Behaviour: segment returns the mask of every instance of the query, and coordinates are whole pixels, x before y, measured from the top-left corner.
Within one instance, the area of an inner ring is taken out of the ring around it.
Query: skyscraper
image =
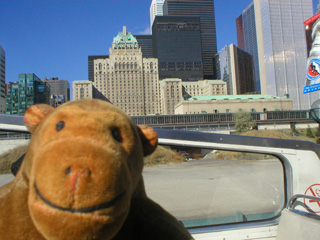
[[[243,12],[236,20],[237,28],[237,33],[238,47],[243,49],[244,50],[248,53],[252,55],[253,59],[254,73],[254,90],[255,92],[259,92],[261,91],[260,86],[260,80],[259,63],[258,48],[256,31],[254,6],[253,1]]]
[[[5,80],[6,82],[5,75],[5,67],[6,61],[5,56],[5,52],[0,44],[0,113],[5,113],[5,101],[6,85]]]
[[[233,95],[246,94],[254,92],[254,86],[253,66],[252,55],[237,47],[233,44],[232,44],[222,49],[215,57],[216,68],[217,72],[216,74],[217,78],[222,80],[227,83],[228,89],[228,94]]]
[[[15,83],[12,83],[7,96],[6,97],[6,113],[9,114],[20,115],[24,115],[25,111],[33,105],[39,103],[50,104],[50,86],[46,82],[42,82],[35,74],[31,73],[29,74],[19,74],[19,81]]]
[[[312,103],[319,98],[319,92],[303,94],[303,89],[305,85],[306,73],[306,61],[307,57],[306,46],[306,40],[304,22],[313,15],[313,9],[312,0],[254,0],[255,20],[258,49],[260,73],[261,93],[282,97],[287,96],[293,99],[293,105],[294,109],[310,109]]]
[[[159,79],[161,80],[167,78],[179,78],[185,81],[203,80],[203,69],[201,49],[201,42],[200,21],[200,17],[176,16],[156,16],[153,26],[152,32],[153,40],[153,56],[159,59]]]
[[[152,26],[156,15],[157,16],[162,16],[163,14],[163,8],[164,0],[152,0],[150,7],[150,31],[152,31]]]
[[[238,47],[242,49],[245,49],[244,36],[242,19],[242,15],[240,15],[240,16],[236,18],[236,22],[237,36]]]
[[[138,42],[138,44],[141,48],[143,57],[146,58],[153,58],[153,47],[152,43],[153,39],[152,35],[134,35],[134,36]]]
[[[127,32],[125,26],[122,31],[113,39],[112,46],[109,51],[109,58],[95,59],[93,64],[94,74],[94,81],[93,83],[95,98],[103,98],[107,99],[130,115],[142,115],[160,113],[161,110],[159,100],[160,96],[158,70],[158,60],[155,58],[143,58],[141,49],[136,38],[132,34]]]
[[[213,58],[217,52],[216,30],[215,23],[214,4],[214,0],[203,0],[199,1],[195,0],[165,0],[163,7],[163,15],[176,16],[187,16],[200,17],[201,36],[202,54],[203,69],[204,77],[209,79],[213,79]]]
[[[57,78],[51,78],[49,79],[45,78],[41,81],[43,81],[49,84],[50,88],[50,92],[51,104],[53,107],[56,107],[70,100],[70,85],[68,81],[69,80],[60,80],[56,77]]]

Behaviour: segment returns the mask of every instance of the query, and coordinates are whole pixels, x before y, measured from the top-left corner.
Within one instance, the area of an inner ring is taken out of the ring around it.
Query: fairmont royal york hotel
[[[123,32],[118,34],[114,39],[111,47],[109,51],[109,58],[94,60],[94,81],[93,83],[95,98],[103,99],[107,99],[130,115],[144,115],[156,113],[161,113],[159,97],[160,93],[159,89],[158,66],[158,62],[156,58],[143,58],[141,48],[140,48],[136,39],[131,33],[126,33],[126,27],[123,27]]]

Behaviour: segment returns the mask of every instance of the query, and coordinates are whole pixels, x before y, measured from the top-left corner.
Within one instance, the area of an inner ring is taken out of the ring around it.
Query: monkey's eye
[[[121,142],[122,142],[122,138],[120,132],[118,128],[113,128],[111,131],[113,137],[116,141]]]
[[[61,121],[57,123],[56,126],[56,130],[59,131],[63,129],[65,125],[65,122],[63,121]]]

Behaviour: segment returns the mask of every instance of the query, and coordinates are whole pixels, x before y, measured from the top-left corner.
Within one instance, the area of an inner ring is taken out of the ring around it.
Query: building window
[[[170,193],[177,189],[181,190],[181,194],[176,195],[179,205],[172,205],[167,201],[167,210],[174,214],[184,211],[185,215],[182,221],[185,227],[196,227],[244,222],[251,222],[261,220],[271,219],[279,215],[285,204],[286,187],[285,180],[285,173],[283,165],[277,157],[265,154],[261,154],[244,152],[233,152],[225,150],[213,149],[206,149],[194,147],[176,146],[172,146],[172,150],[174,150],[180,155],[193,159],[197,159],[196,163],[191,164],[187,170],[196,173],[186,175],[185,172],[188,165],[180,168],[169,167],[165,170],[154,167],[150,167],[144,170],[144,176],[146,176],[146,185],[151,189],[157,189],[157,183],[161,182],[163,174],[167,171],[170,180],[173,184],[166,186],[166,191],[159,189],[149,196],[153,199],[170,199]],[[202,181],[201,188],[195,188],[190,192],[190,187],[196,181]],[[195,196],[200,199],[197,205],[189,203],[186,199],[191,199]],[[229,198],[216,198],[217,191],[222,196],[229,196]],[[213,177],[212,170],[222,173]],[[173,169],[175,173],[171,178],[170,173]],[[231,174],[230,169],[231,169],[238,174]],[[266,189],[268,189],[268,198],[265,197],[266,193]],[[200,216],[199,212],[204,213],[204,217]],[[245,178],[246,182],[245,188],[243,184]],[[255,199],[252,198],[252,192],[255,196]],[[202,163],[207,165],[204,169]],[[250,158],[250,164],[247,163]],[[228,182],[232,182],[231,186]]]
[[[80,99],[84,98],[85,94],[84,93],[85,89],[82,87],[81,86],[80,93]]]

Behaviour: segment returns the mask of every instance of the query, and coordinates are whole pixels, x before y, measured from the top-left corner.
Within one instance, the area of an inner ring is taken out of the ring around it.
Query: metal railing
[[[23,139],[28,140],[31,138],[31,134],[23,133],[4,133],[0,134],[0,141],[3,140],[19,140]]]
[[[290,209],[294,209],[296,205],[297,199],[301,198],[306,199],[313,200],[315,202],[319,202],[320,204],[320,199],[319,197],[306,195],[301,194],[297,194],[293,196],[288,203],[287,208]]]

